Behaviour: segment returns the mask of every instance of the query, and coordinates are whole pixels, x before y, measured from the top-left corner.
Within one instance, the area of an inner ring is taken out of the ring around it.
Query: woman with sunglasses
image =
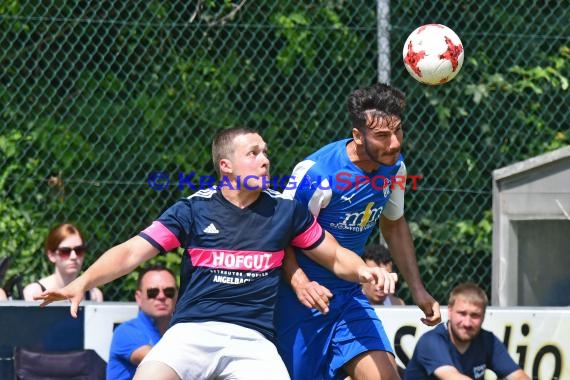
[[[49,233],[45,241],[45,250],[47,258],[54,264],[55,268],[54,273],[30,284],[25,287],[23,291],[25,301],[33,301],[35,296],[42,294],[47,289],[58,289],[72,282],[79,274],[83,265],[86,248],[82,234],[77,227],[71,224],[65,223],[54,227]],[[103,295],[100,289],[93,288],[85,292],[85,300],[103,302]]]

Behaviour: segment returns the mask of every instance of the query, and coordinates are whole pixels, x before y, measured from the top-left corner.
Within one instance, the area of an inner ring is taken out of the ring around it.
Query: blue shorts
[[[346,376],[340,368],[361,353],[374,350],[393,352],[390,342],[375,311],[370,305],[360,288],[344,294],[336,292],[331,300],[328,314],[324,315],[314,309],[309,309],[300,303],[292,290],[282,285],[280,292],[279,299],[275,313],[275,325],[277,336],[277,347],[293,380],[300,380],[341,379]]]

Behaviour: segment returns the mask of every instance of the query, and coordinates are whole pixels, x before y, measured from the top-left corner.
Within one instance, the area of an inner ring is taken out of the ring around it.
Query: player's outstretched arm
[[[389,248],[396,265],[401,272],[411,291],[415,303],[425,313],[425,318],[421,319],[423,323],[429,326],[433,326],[441,322],[441,316],[439,303],[429,294],[422,283],[417,263],[412,237],[407,222],[403,216],[396,220],[391,220],[382,215],[380,219],[380,228]]]
[[[333,295],[328,288],[324,287],[315,281],[311,281],[303,270],[299,266],[292,248],[286,248],[286,253],[283,264],[283,273],[284,277],[296,294],[299,301],[308,308],[313,309],[313,308],[324,314],[328,313],[330,300]]]
[[[63,288],[45,291],[40,295],[33,298],[36,300],[44,301],[40,304],[41,308],[52,302],[66,299],[71,302],[71,315],[76,318],[79,304],[87,290],[105,284],[130,272],[145,261],[157,255],[159,251],[143,238],[136,236],[127,241],[108,250],[98,259],[80,276]]]
[[[398,276],[394,273],[389,273],[385,269],[377,267],[369,267],[364,262],[356,253],[341,246],[331,234],[325,231],[325,239],[314,249],[305,251],[311,258],[334,273],[337,276],[348,281],[359,283],[365,283],[369,282],[381,286],[386,294],[393,294],[395,290],[395,285]]]

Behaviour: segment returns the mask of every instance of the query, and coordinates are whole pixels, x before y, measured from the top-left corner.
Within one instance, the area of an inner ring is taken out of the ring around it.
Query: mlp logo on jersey
[[[347,212],[344,215],[344,219],[337,223],[331,223],[330,227],[342,230],[361,231],[373,228],[378,220],[383,210],[384,206],[375,207],[375,202],[368,202],[363,211]]]

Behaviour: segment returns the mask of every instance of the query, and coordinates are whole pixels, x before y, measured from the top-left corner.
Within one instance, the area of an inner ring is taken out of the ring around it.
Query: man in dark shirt
[[[414,349],[414,353],[405,371],[404,380],[443,379],[451,379],[455,380],[468,379],[483,380],[485,370],[491,370],[500,378],[504,378],[508,380],[531,380],[510,356],[505,347],[493,333],[481,328],[483,322],[488,301],[486,294],[480,287],[472,283],[465,283],[457,286],[452,290],[448,303],[448,322],[440,324],[432,330],[422,335]]]

